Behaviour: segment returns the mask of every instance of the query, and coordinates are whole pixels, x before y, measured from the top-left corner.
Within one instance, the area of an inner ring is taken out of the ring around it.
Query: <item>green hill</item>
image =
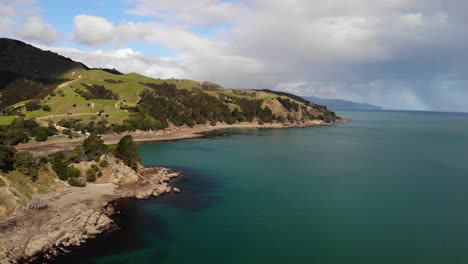
[[[115,70],[99,69],[92,69],[82,64],[51,52],[44,51],[16,40],[0,39],[0,77],[1,107],[3,115],[0,119],[0,125],[10,123],[16,118],[22,117],[26,119],[33,118],[42,125],[55,124],[74,130],[92,131],[99,127],[99,132],[118,132],[126,130],[136,130],[161,129],[173,124],[177,126],[221,122],[232,123],[244,121],[264,123],[269,122],[303,122],[316,119],[333,122],[338,118],[324,107],[312,104],[297,96],[268,90],[226,89],[214,83],[179,79],[157,79],[144,76],[136,73],[122,74]]]

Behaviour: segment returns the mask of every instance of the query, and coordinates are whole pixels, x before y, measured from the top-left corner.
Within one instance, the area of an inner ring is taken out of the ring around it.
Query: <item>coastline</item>
[[[67,188],[59,192],[39,196],[42,202],[47,207],[34,209],[26,208],[17,211],[13,214],[0,220],[0,241],[5,242],[0,244],[0,263],[3,264],[32,262],[37,259],[51,259],[56,256],[68,252],[71,247],[79,246],[101,233],[111,231],[119,227],[112,219],[112,215],[117,213],[113,206],[114,202],[123,198],[146,199],[159,196],[166,193],[180,192],[179,188],[174,188],[168,185],[168,181],[180,174],[167,168],[157,167],[143,169],[139,175],[142,179],[130,183],[118,184],[112,182],[106,183],[89,184],[84,188],[74,187]]]
[[[114,173],[118,173],[121,181],[126,176],[134,179],[130,182],[116,182],[110,178],[101,183],[90,184],[83,188],[72,187],[64,189],[58,192],[40,196],[41,199],[47,203],[47,208],[38,209],[22,209],[5,218],[0,218],[0,241],[9,241],[6,245],[0,244],[0,264],[7,263],[30,262],[39,259],[50,259],[58,255],[63,254],[102,233],[110,231],[118,227],[113,221],[111,216],[116,213],[112,204],[117,200],[124,198],[146,199],[150,197],[156,197],[165,193],[180,192],[177,188],[170,187],[167,183],[174,177],[180,175],[167,168],[146,168],[136,175],[128,176],[129,171],[113,162]],[[174,127],[158,131],[124,133],[120,134],[104,135],[103,138],[106,144],[116,144],[124,135],[132,135],[135,142],[156,142],[205,137],[204,133],[226,129],[269,129],[335,125],[344,123],[350,120],[342,119],[334,123],[326,123],[316,120],[298,124],[284,124],[276,123],[270,124],[240,123],[232,125],[220,124],[216,126],[204,125],[197,125],[192,128],[188,127]],[[83,142],[84,138],[55,140],[43,142],[23,144],[16,147],[21,151],[29,151],[36,155],[49,155],[61,151],[70,150]]]
[[[294,128],[300,128],[314,126],[326,126],[342,124],[350,121],[346,119],[341,119],[332,123],[326,123],[320,120],[307,121],[303,123],[294,123],[290,124],[276,123],[262,124],[246,122],[238,123],[230,125],[225,123],[218,123],[215,127],[207,124],[203,125],[199,124],[192,127],[185,126],[177,127],[173,126],[164,130],[127,132],[119,134],[104,134],[102,138],[106,144],[116,144],[124,135],[131,135],[136,143],[150,142],[169,141],[205,137],[204,133],[226,129],[271,129]],[[16,146],[17,151],[28,151],[37,156],[54,154],[63,151],[68,151],[79,145],[84,141],[84,137],[71,139],[63,138],[48,140],[43,142],[29,143],[23,143]]]

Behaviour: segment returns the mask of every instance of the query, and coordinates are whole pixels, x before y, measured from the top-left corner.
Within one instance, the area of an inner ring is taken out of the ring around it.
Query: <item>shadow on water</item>
[[[123,256],[118,259],[113,258],[110,262],[106,261],[106,256],[110,256],[129,253],[142,250],[146,250],[151,256],[152,261],[159,262],[167,258],[168,254],[165,250],[158,248],[161,244],[170,242],[175,239],[167,223],[159,212],[160,210],[149,210],[155,206],[166,206],[184,211],[193,212],[201,211],[210,208],[222,200],[219,190],[224,182],[188,169],[178,168],[183,174],[169,184],[184,191],[176,194],[169,194],[147,200],[121,199],[112,202],[117,213],[111,216],[119,228],[110,232],[99,235],[80,246],[70,248],[70,252],[65,255],[61,255],[52,260],[41,258],[32,263],[54,263],[58,264],[91,263],[96,263],[98,258],[100,263],[131,263],[131,261]]]
[[[236,129],[228,128],[226,129],[219,129],[205,132],[201,133],[204,137],[212,139],[221,138],[229,136],[247,135],[250,136],[254,135],[257,136],[263,136],[262,134],[257,132],[263,130],[269,130],[267,129],[261,128],[241,129]]]
[[[186,168],[172,168],[182,172],[181,176],[177,177],[171,182],[171,186],[179,187],[183,192],[176,194],[167,195],[159,197],[151,201],[156,204],[163,204],[171,207],[194,212],[203,210],[211,207],[222,200],[222,197],[219,191],[225,183],[220,177],[211,177]]]

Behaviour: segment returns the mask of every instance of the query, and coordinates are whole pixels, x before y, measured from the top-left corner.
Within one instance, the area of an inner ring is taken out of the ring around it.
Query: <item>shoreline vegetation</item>
[[[332,123],[328,123],[318,120],[305,121],[304,123],[273,123],[263,124],[244,122],[233,124],[219,123],[214,126],[208,124],[204,125],[196,125],[192,127],[185,126],[179,127],[173,127],[162,130],[152,131],[145,131],[127,132],[119,134],[105,134],[101,137],[105,144],[116,144],[124,135],[132,135],[133,141],[139,143],[150,142],[169,141],[196,138],[205,137],[205,133],[218,130],[231,129],[267,129],[290,128],[297,128],[313,126],[320,126],[335,125],[350,122],[345,119],[340,119]],[[68,151],[79,145],[84,141],[85,137],[70,139],[62,137],[63,138],[50,139],[44,142],[26,143],[21,143],[16,146],[17,151],[27,151],[37,156],[48,155],[64,151]]]

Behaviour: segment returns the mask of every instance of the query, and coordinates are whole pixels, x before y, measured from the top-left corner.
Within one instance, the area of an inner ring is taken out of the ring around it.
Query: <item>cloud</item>
[[[54,42],[58,39],[58,35],[57,31],[53,27],[53,26],[44,22],[42,18],[37,16],[33,16],[28,18],[24,24],[22,29],[15,34],[20,37],[24,39],[34,41],[38,41],[44,43],[50,44]]]
[[[112,23],[101,17],[92,16],[86,15],[79,15],[74,17],[74,26],[75,30],[74,35],[75,40],[83,44],[90,45],[94,46],[112,41],[114,33],[114,27]]]
[[[46,46],[39,45],[39,47],[45,50],[51,50],[67,57],[71,57],[75,60],[83,63],[90,67],[94,67],[115,68],[125,73],[134,72],[157,78],[170,78],[176,75],[184,75],[183,66],[180,62],[175,59],[169,58],[154,58],[146,56],[130,48],[119,49],[115,50],[105,50],[83,51],[78,49]]]
[[[93,46],[108,44],[120,48],[136,41],[158,44],[175,51],[177,55],[169,59],[148,58],[140,54],[127,55],[135,60],[133,64],[126,58],[113,60],[117,68],[147,73],[142,66],[156,69],[148,75],[162,74],[169,76],[215,81],[227,87],[272,88],[293,92],[303,95],[313,95],[330,98],[336,97],[379,104],[385,107],[435,110],[454,109],[468,111],[468,105],[463,105],[458,98],[467,94],[465,70],[468,66],[468,33],[465,29],[468,19],[462,11],[468,7],[463,0],[440,1],[436,0],[341,0],[319,1],[297,0],[292,1],[272,0],[218,1],[214,0],[165,1],[133,0],[134,8],[127,10],[130,14],[147,17],[146,22],[125,21],[115,25],[104,18],[85,16],[75,17],[75,38],[81,43]],[[195,33],[197,26],[215,33],[204,35]],[[455,106],[448,106],[452,99]]]
[[[241,3],[227,1],[207,0],[199,0],[191,1],[179,0],[163,1],[141,0],[134,0],[135,8],[128,10],[128,13],[140,16],[148,16],[156,18],[169,24],[188,25],[190,26],[213,25],[228,23],[237,20],[242,11],[247,8]]]
[[[40,15],[41,11],[35,0],[0,0],[0,34],[7,37],[15,37],[24,40],[50,44],[58,40],[59,34],[51,24],[46,23]]]

